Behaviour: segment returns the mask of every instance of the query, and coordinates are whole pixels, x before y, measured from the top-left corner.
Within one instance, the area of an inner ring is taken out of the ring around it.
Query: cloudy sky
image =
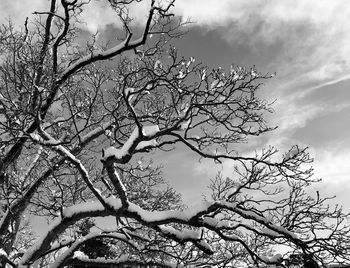
[[[176,44],[185,56],[193,56],[198,60],[212,67],[217,66],[227,67],[232,63],[249,67],[255,64],[261,72],[277,73],[276,77],[265,84],[262,94],[271,100],[276,100],[274,107],[276,112],[270,120],[270,124],[279,126],[278,130],[254,142],[255,148],[261,148],[272,144],[283,151],[295,144],[309,146],[314,159],[315,175],[324,179],[320,187],[328,194],[337,194],[341,203],[348,204],[349,198],[347,194],[350,189],[350,2],[346,0],[248,0],[177,0],[174,10],[175,14],[196,22],[189,27],[189,34]],[[171,183],[181,192],[187,201],[192,201],[201,195],[209,181],[221,167],[205,164],[199,164],[192,153],[179,150],[170,156],[166,165],[166,173]],[[10,15],[15,23],[23,24],[24,18],[35,10],[45,10],[48,2],[44,0],[0,0],[0,22],[4,22]],[[116,26],[113,13],[108,11],[104,2],[92,0],[91,8],[85,12],[86,29],[92,32],[103,31],[112,26]],[[143,8],[133,10],[137,23],[141,24],[145,17]],[[227,163],[223,168],[229,173],[230,167]]]
[[[266,84],[263,91],[267,98],[276,100],[274,107],[276,112],[270,120],[271,124],[278,125],[279,129],[273,133],[269,133],[255,144],[257,148],[272,144],[283,151],[295,144],[309,146],[311,154],[314,159],[315,176],[323,178],[322,189],[324,193],[338,195],[340,202],[346,205],[349,200],[348,194],[350,187],[350,3],[346,1],[303,0],[293,1],[264,1],[260,0],[244,1],[196,1],[178,1],[178,12],[186,17],[191,17],[197,24],[183,41],[184,53],[194,56],[209,64],[219,66],[228,66],[232,63],[248,66],[255,65],[263,72],[277,73],[276,78]],[[200,184],[208,173],[214,173],[213,167],[196,164],[195,172],[196,180],[192,182],[194,186]],[[183,170],[191,169],[191,163],[183,163]],[[228,164],[223,169],[228,171]]]

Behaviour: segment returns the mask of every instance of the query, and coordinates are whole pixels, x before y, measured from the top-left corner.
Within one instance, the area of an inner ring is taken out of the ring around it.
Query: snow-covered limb
[[[273,237],[277,237],[281,236],[281,234],[268,228],[265,227],[263,228],[259,231],[263,234]]]
[[[169,234],[176,237],[176,239],[180,240],[181,241],[196,240],[200,240],[201,238],[201,234],[199,231],[186,229],[180,231],[171,226],[163,225],[159,225],[158,227],[163,234]]]
[[[211,227],[219,230],[222,229],[229,229],[233,227],[232,224],[232,222],[228,220],[217,219],[213,217],[204,216],[203,219],[203,223]]]
[[[134,204],[130,204],[128,211],[136,213],[141,220],[149,224],[160,224],[173,222],[184,223],[188,222],[194,219],[199,219],[202,215],[218,209],[226,209],[234,213],[236,213],[245,219],[249,219],[264,225],[271,232],[268,234],[281,235],[291,240],[300,245],[304,243],[294,233],[281,226],[272,224],[265,218],[251,211],[244,210],[236,206],[236,204],[224,201],[218,201],[216,202],[203,202],[199,205],[182,211],[160,211],[154,212],[146,211]],[[211,221],[205,218],[200,221],[214,228],[230,229],[232,227],[228,221],[220,223],[212,219]],[[264,232],[268,235],[267,231]]]
[[[142,131],[143,137],[147,139],[147,140],[139,142],[140,143],[136,146],[135,150],[139,151],[148,148],[152,148],[157,146],[158,144],[158,143],[154,137],[160,132],[158,125],[152,125],[150,126],[144,126],[142,127]]]
[[[7,264],[14,268],[17,268],[17,265],[10,260],[8,255],[1,247],[0,249],[0,265],[4,265],[4,267],[8,267]]]
[[[104,203],[106,203],[108,208],[97,201],[75,205],[63,210],[62,217],[53,222],[48,232],[41,237],[25,255],[22,260],[22,264],[25,265],[35,260],[40,256],[40,252],[45,252],[50,248],[50,244],[53,239],[70,225],[85,217],[110,216],[115,216],[129,218],[135,220],[144,225],[154,229],[167,237],[179,242],[185,242],[189,241],[193,243],[201,250],[208,253],[212,252],[210,247],[197,231],[189,230],[179,231],[165,224],[177,223],[195,227],[206,227],[213,231],[219,226],[222,230],[231,228],[230,224],[225,222],[218,222],[213,219],[210,219],[204,216],[220,209],[224,209],[237,214],[245,219],[254,221],[265,226],[270,230],[283,236],[294,243],[302,245],[303,243],[297,236],[283,227],[272,224],[265,218],[251,211],[244,210],[240,208],[234,203],[223,201],[202,202],[199,204],[190,208],[182,210],[150,211],[143,209],[135,204],[128,202],[128,207],[123,207],[120,199],[113,197],[108,198],[104,198]],[[240,239],[237,237],[230,237],[224,236],[227,240],[236,241]],[[218,233],[221,230],[217,229]]]
[[[220,202],[206,202],[204,201],[187,209],[181,210],[175,210],[155,211],[151,211],[145,210],[133,203],[129,203],[128,212],[133,214],[141,221],[152,224],[162,224],[172,222],[186,222],[193,218],[198,217],[210,211],[215,210],[219,206]]]
[[[0,250],[0,256],[7,256],[7,254],[1,247]]]
[[[91,266],[98,267],[98,266],[105,267],[117,267],[121,266],[136,267],[152,267],[175,268],[180,268],[184,267],[184,266],[174,263],[168,261],[164,261],[148,260],[143,261],[135,259],[126,255],[123,255],[119,257],[119,258],[111,260],[112,259],[104,259],[100,258],[94,259],[89,259],[77,257],[73,260],[68,263],[71,264],[80,266],[85,267]]]
[[[158,145],[158,141],[157,143],[156,139],[151,139],[153,140],[145,141],[141,141],[137,146],[135,149],[135,150],[140,151],[150,148],[153,148],[157,146]]]
[[[156,229],[160,230],[163,235],[176,241],[182,243],[187,242],[191,242],[204,252],[210,255],[214,253],[212,249],[209,245],[204,239],[199,231],[186,229],[181,230],[181,231],[174,228],[170,226],[163,225],[159,225]]]
[[[135,90],[135,88],[129,88],[131,87],[127,88],[124,91],[125,98],[126,98],[129,104],[131,104],[131,102],[133,98]]]
[[[270,234],[276,233],[280,234],[301,244],[303,244],[303,243],[297,236],[297,235],[283,227],[271,223],[264,217],[263,217],[252,211],[244,210],[240,208],[236,207],[233,211],[237,213],[246,219],[250,219],[262,224],[263,225],[270,229]],[[265,228],[265,232],[267,235],[267,231]]]
[[[99,191],[94,187],[92,181],[91,183],[90,177],[88,172],[80,160],[73,155],[70,151],[63,146],[61,145],[51,147],[64,157],[66,157],[72,164],[76,166],[80,173],[83,179],[89,188],[96,197],[102,204],[106,205]],[[47,140],[53,143],[54,144],[59,144],[55,139],[46,132],[43,130],[39,131],[45,136],[45,140]]]
[[[58,83],[63,83],[70,75],[74,73],[78,70],[94,62],[109,59],[121,54],[126,51],[132,50],[136,50],[140,46],[145,45],[147,38],[154,16],[155,11],[165,14],[172,5],[172,2],[167,5],[169,6],[165,9],[155,7],[155,1],[151,1],[151,5],[145,26],[142,35],[138,38],[134,40],[131,40],[132,34],[129,28],[127,28],[127,35],[125,39],[119,44],[111,48],[104,51],[94,51],[78,60],[70,64],[61,75],[60,79],[58,79]]]
[[[298,244],[303,244],[303,242],[299,239],[297,235],[283,227],[271,223],[265,218],[252,211],[243,210],[237,206],[233,203],[228,202],[224,201],[219,201],[214,204],[208,204],[206,209],[202,207],[203,211],[207,211],[210,210],[210,207],[215,207],[228,210],[239,215],[245,219],[252,220],[266,226],[262,229],[256,231],[273,237],[280,237],[284,236],[292,240]],[[200,220],[204,225],[210,229],[214,229],[219,230],[225,229],[229,230],[235,228],[230,221],[226,220],[221,220],[211,217],[207,217],[203,216]],[[254,229],[257,227],[250,226],[246,224],[242,224],[240,225],[245,226],[249,229]],[[231,237],[231,239],[240,239],[236,235],[235,237]],[[185,215],[189,215],[188,212],[184,211]],[[199,214],[194,213],[198,216]]]
[[[129,156],[132,150],[141,150],[145,148],[156,146],[156,142],[153,138],[159,131],[159,127],[156,125],[152,126],[146,126],[142,127],[141,134],[140,138],[140,132],[138,127],[135,128],[128,139],[122,147],[123,148],[118,149],[111,147],[104,151],[104,160],[103,162],[106,169],[109,177],[122,202],[124,208],[129,205],[128,203],[126,190],[121,177],[118,173],[114,165],[114,160],[121,160]]]
[[[107,59],[115,56],[127,50],[133,49],[131,48],[129,44],[130,40],[132,36],[130,33],[121,43],[105,51],[97,51],[99,52],[94,51],[71,64],[68,68],[67,67],[61,76],[61,80],[64,80],[73,73],[85,66],[96,61]]]
[[[40,135],[35,133],[33,133],[29,134],[29,135],[33,141],[34,141],[42,145],[47,146],[55,146],[61,144],[61,141],[60,141],[53,139],[43,139]]]
[[[89,234],[76,240],[64,253],[60,255],[50,267],[51,268],[59,268],[64,266],[68,258],[72,257],[77,249],[84,244],[89,241],[98,238],[102,238],[102,237],[115,239],[123,241],[127,243],[131,246],[135,248],[138,246],[128,239],[128,237],[123,234],[117,233],[106,234],[96,233],[91,233]],[[78,255],[74,256],[78,259],[82,259],[84,260],[87,258],[84,256],[76,256]]]
[[[107,171],[108,176],[119,196],[123,205],[123,207],[127,207],[128,205],[127,195],[125,186],[124,185],[121,177],[118,173],[115,166],[114,167],[114,163],[110,161],[106,161],[104,164],[105,167]]]
[[[81,251],[77,250],[76,252],[75,250],[72,258],[74,259],[78,259],[82,260],[85,259],[89,259],[87,255]]]
[[[62,217],[57,219],[50,225],[49,230],[38,239],[30,249],[26,252],[20,263],[24,266],[34,261],[39,257],[41,253],[50,249],[50,243],[63,231],[68,227],[83,218],[88,216],[91,217],[117,215],[125,217],[133,218],[142,222],[146,225],[154,225],[158,223],[177,222],[187,223],[192,217],[198,217],[215,206],[216,202],[203,202],[197,206],[191,208],[183,211],[172,210],[166,211],[147,211],[134,204],[130,203],[128,207],[120,211],[122,207],[122,203],[120,199],[112,197],[104,199],[104,203],[108,204],[109,210],[98,201],[79,204],[70,207],[63,210]]]
[[[113,123],[110,121],[108,121],[101,126],[97,127],[93,130],[81,137],[81,143],[84,144],[90,141],[99,136],[103,133],[108,129],[112,128],[113,127]]]
[[[104,214],[105,210],[105,208],[100,202],[96,201],[90,201],[92,202],[87,202],[79,204],[74,205],[67,208],[63,209],[62,214],[62,218],[65,219],[65,218],[72,219],[76,217],[80,217],[80,214],[90,214],[97,215]],[[121,203],[120,199],[112,197],[104,199],[104,202],[108,203],[109,207],[113,207],[113,209],[117,210],[121,207]]]
[[[150,137],[156,135],[159,131],[159,126],[157,125],[153,125],[149,126],[145,126],[142,128],[142,132],[145,137]]]
[[[28,264],[34,262],[38,258],[39,258],[42,252],[45,252],[50,249],[50,243],[56,239],[57,235],[61,234],[65,229],[81,219],[88,217],[106,216],[113,215],[113,210],[116,215],[118,210],[122,207],[120,199],[118,199],[111,197],[104,200],[104,203],[108,203],[108,205],[114,210],[107,209],[98,201],[90,202],[74,205],[63,210],[62,216],[53,221],[50,225],[47,232],[41,235],[41,237],[28,249],[24,255],[21,260],[21,265],[26,268]]]
[[[53,169],[49,168],[46,172],[43,172],[42,176],[37,179],[32,183],[30,187],[27,188],[22,197],[22,198],[17,199],[8,206],[6,210],[1,216],[2,216],[0,222],[0,234],[2,234],[6,232],[10,225],[12,220],[14,219],[18,219],[23,211],[25,210],[28,203],[28,200],[32,197],[36,190],[46,178],[52,174]],[[61,159],[61,163],[63,163],[63,159]],[[60,163],[60,161],[59,161],[55,163]],[[54,159],[50,159],[48,160],[52,160]]]
[[[11,219],[19,217],[20,213],[26,208],[27,200],[30,200],[32,196],[35,192],[38,187],[51,175],[54,169],[50,168],[43,172],[41,176],[32,183],[30,187],[27,188],[22,198],[23,199],[18,199],[10,205],[2,216],[0,222],[0,233],[4,233],[11,221]],[[91,131],[81,138],[81,142],[75,145],[71,151],[74,152],[79,152],[88,142],[104,133],[105,129],[108,129],[112,127],[112,122],[107,122],[101,126]],[[54,166],[60,166],[63,162],[64,164],[65,156],[64,154],[61,159],[56,160],[54,157],[49,159],[49,162],[57,164]],[[38,139],[42,139],[37,133],[36,136]],[[35,160],[34,160],[30,167],[33,167]],[[28,168],[27,174],[31,174]]]
[[[171,222],[187,222],[194,218],[199,218],[204,214],[214,210],[222,206],[226,208],[234,208],[236,204],[225,202],[216,201],[208,202],[204,201],[187,209],[181,210],[150,211],[146,210],[135,204],[130,202],[128,207],[122,211],[121,216],[139,219],[143,222],[150,224],[161,224]],[[70,207],[63,210],[63,218],[69,218],[80,217],[79,215],[83,213],[90,213],[95,216],[102,215],[108,212],[102,204],[96,200],[92,202],[78,204]],[[108,203],[108,207],[113,208],[114,213],[119,213],[119,209],[123,207],[120,198],[110,197],[108,198],[104,198],[104,202]]]
[[[141,132],[141,136],[137,127],[136,127],[127,140],[121,148],[110,147],[105,149],[102,157],[102,161],[106,161],[107,159],[112,158],[116,160],[123,160],[131,155],[133,150],[141,150],[147,147],[152,146],[156,146],[157,144],[155,138],[160,128],[156,125],[151,126],[143,126]]]
[[[103,151],[102,160],[105,161],[109,158],[112,157],[113,157],[116,159],[122,159],[131,153],[129,151],[133,145],[139,137],[139,133],[138,128],[135,128],[133,132],[130,135],[128,139],[121,148],[118,149],[114,147],[110,147],[106,149]]]
[[[52,244],[49,250],[48,250],[41,256],[44,256],[50,253],[58,250],[65,247],[69,246],[75,242],[75,239],[71,238],[67,239],[65,239],[61,241],[58,241]]]
[[[38,149],[38,150],[32,162],[28,168],[25,173],[22,177],[23,177],[25,181],[27,177],[29,174],[30,176],[30,174],[37,163],[43,151],[41,145]]]
[[[180,129],[181,130],[187,130],[191,122],[191,119],[188,119],[188,120],[182,123],[181,122]]]

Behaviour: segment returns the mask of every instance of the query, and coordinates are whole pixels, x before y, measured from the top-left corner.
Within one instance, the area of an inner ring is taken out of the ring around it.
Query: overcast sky
[[[177,44],[184,56],[193,56],[206,65],[227,67],[232,63],[249,67],[255,64],[261,72],[278,73],[274,79],[266,83],[262,92],[270,100],[277,100],[274,106],[276,112],[270,120],[271,125],[279,125],[279,130],[266,135],[261,139],[253,141],[254,148],[258,149],[272,144],[283,151],[295,144],[309,146],[311,154],[315,159],[314,166],[316,176],[323,178],[322,191],[330,195],[337,194],[341,203],[345,205],[349,202],[350,182],[350,41],[350,2],[346,0],[248,0],[177,0],[174,11],[179,16],[188,17],[196,23],[189,28],[190,32]],[[192,153],[179,150],[167,158],[166,172],[171,184],[181,191],[186,201],[192,201],[199,196],[219,167],[212,164],[199,164]],[[1,23],[10,15],[15,23],[23,24],[25,17],[35,10],[43,11],[47,5],[47,0],[0,0],[0,11]],[[85,12],[86,29],[93,32],[98,30],[102,32],[108,27],[115,26],[114,14],[106,9],[104,2],[92,0],[92,7]],[[142,24],[145,17],[142,9],[133,10],[136,17],[136,23]],[[230,166],[227,162],[223,167],[225,172],[229,172]]]

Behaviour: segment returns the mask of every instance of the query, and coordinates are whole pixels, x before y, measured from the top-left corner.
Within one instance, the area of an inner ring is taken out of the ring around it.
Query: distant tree
[[[36,12],[37,16],[33,22],[26,21],[23,31],[17,31],[11,23],[0,28],[0,194],[1,198],[0,219],[0,259],[2,267],[124,266],[173,267],[187,266],[202,267],[236,267],[244,264],[253,266],[270,265],[284,266],[291,252],[299,252],[316,266],[349,260],[349,234],[348,215],[338,206],[332,207],[328,204],[329,198],[310,192],[308,187],[319,180],[312,178],[311,160],[306,149],[294,146],[281,157],[274,148],[268,148],[249,156],[240,153],[239,145],[253,136],[258,136],[273,130],[265,121],[266,114],[272,112],[271,104],[258,96],[259,86],[272,75],[258,73],[256,69],[233,66],[227,71],[221,68],[211,70],[193,59],[181,57],[169,41],[183,34],[183,22],[170,13],[174,1],[151,1],[143,29],[135,26],[128,10],[141,0],[108,1],[121,26],[108,44],[99,43],[96,36],[87,39],[86,33],[80,29],[79,18],[88,3],[75,0],[51,0],[48,12]],[[219,162],[229,160],[235,163],[232,168],[234,175],[229,178],[218,175],[211,183],[212,196],[187,207],[182,204],[180,197],[162,176],[161,167],[154,167],[151,161],[152,153],[162,151],[169,156],[176,148],[193,152],[199,157]],[[50,222],[49,229],[36,238],[30,233],[28,217],[41,216]],[[98,217],[112,217],[110,229],[102,229],[92,220]],[[280,245],[290,249],[286,255],[273,255]]]

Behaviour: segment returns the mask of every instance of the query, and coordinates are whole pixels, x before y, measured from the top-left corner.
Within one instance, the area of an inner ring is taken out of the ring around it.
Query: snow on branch
[[[133,258],[127,254],[125,254],[115,259],[105,259],[101,258],[93,259],[87,259],[86,257],[77,255],[70,263],[71,264],[80,266],[84,267],[88,267],[93,265],[95,267],[101,266],[102,267],[118,267],[122,266],[133,267],[161,267],[178,268],[182,268],[183,266],[178,264],[167,261],[163,261],[147,260],[143,261],[139,260]]]
[[[8,264],[12,267],[16,268],[17,267],[15,263],[14,263],[10,260],[8,255],[3,248],[0,248],[0,263],[5,266],[3,267],[8,267],[7,264]]]
[[[123,205],[123,207],[127,207],[129,205],[128,203],[126,189],[123,183],[121,176],[119,175],[113,162],[109,161],[108,161],[104,163],[104,165],[107,171],[108,175],[108,176],[119,196]]]
[[[153,147],[157,145],[156,137],[159,131],[159,127],[156,125],[151,126],[143,126],[140,134],[139,127],[136,127],[127,140],[121,148],[110,147],[104,150],[103,155],[102,161],[105,162],[108,158],[113,158],[117,160],[122,160],[126,157],[131,155],[134,150],[141,150],[149,147]]]
[[[112,128],[113,127],[113,123],[109,121],[109,122],[104,123],[102,126],[98,127],[81,137],[81,143],[86,143],[91,140],[97,137],[103,133],[108,129]]]
[[[126,235],[119,233],[102,234],[100,233],[91,233],[89,234],[76,240],[64,253],[59,256],[56,260],[50,267],[51,268],[58,268],[63,266],[67,260],[68,258],[72,257],[76,259],[86,260],[87,262],[88,258],[88,257],[82,254],[77,251],[78,248],[87,242],[94,239],[103,237],[108,238],[116,239],[127,243],[133,247],[137,249],[137,245],[131,241],[129,239]],[[96,259],[96,261],[100,262],[104,262],[107,260],[103,259]]]
[[[144,29],[140,37],[134,40],[131,40],[133,35],[129,28],[127,24],[125,24],[127,33],[127,35],[123,41],[115,46],[111,48],[104,51],[93,51],[89,54],[71,63],[61,75],[61,77],[57,83],[60,84],[65,81],[72,74],[84,67],[94,62],[109,59],[121,54],[126,51],[135,49],[140,46],[145,44],[151,27],[154,16],[155,11],[165,16],[172,4],[169,4],[167,9],[163,9],[155,7],[155,3],[156,2],[152,1],[144,28]]]
[[[131,134],[128,139],[121,148],[110,147],[104,150],[103,156],[103,160],[105,161],[109,158],[113,157],[116,159],[122,159],[129,154],[129,151],[133,145],[139,137],[139,133],[138,128],[135,128],[133,132]]]
[[[214,253],[213,250],[207,242],[203,239],[202,235],[199,231],[195,230],[184,229],[180,231],[176,229],[171,226],[161,225],[159,225],[158,228],[163,234],[164,235],[173,239],[178,242],[182,243],[187,242],[191,242],[193,243],[204,252],[210,255]]]
[[[156,135],[159,131],[159,129],[158,125],[154,125],[150,126],[144,126],[142,129],[142,134],[146,137],[152,136]]]
[[[150,211],[143,209],[137,205],[132,203],[129,204],[128,211],[132,213],[137,215],[140,220],[147,223],[157,224],[161,224],[174,221],[175,222],[186,222],[193,218],[195,218],[219,206],[220,202],[208,202],[204,201],[187,209],[181,210],[174,210],[154,211]]]
[[[7,254],[1,247],[0,249],[0,256],[6,256],[7,258]]]
[[[119,44],[105,51],[91,52],[90,54],[83,57],[74,62],[63,72],[61,76],[62,78],[60,79],[65,80],[67,76],[68,77],[73,73],[85,66],[96,61],[111,58],[123,52],[132,48],[129,45],[130,40],[133,34],[129,33],[129,35]]]
[[[128,207],[121,211],[122,203],[120,199],[113,197],[104,198],[104,203],[108,204],[108,209],[98,201],[79,204],[72,206],[63,210],[62,216],[54,221],[50,226],[48,231],[39,238],[23,257],[21,263],[25,265],[35,260],[39,257],[40,253],[49,249],[51,241],[66,228],[77,221],[87,216],[91,217],[117,215],[136,219],[147,225],[160,224],[170,222],[179,222],[188,223],[190,219],[197,217],[202,214],[215,207],[218,202],[203,202],[196,206],[182,211],[173,210],[165,211],[147,211],[134,204],[130,203]]]
[[[116,215],[117,212],[122,206],[120,199],[112,197],[104,199],[104,203],[108,203],[109,209],[107,209],[98,201],[83,203],[74,205],[65,209],[63,209],[61,217],[58,218],[51,223],[47,231],[28,249],[24,255],[21,260],[21,264],[23,267],[27,267],[27,264],[32,262],[36,260],[40,255],[43,252],[50,249],[50,245],[51,241],[55,239],[58,235],[68,227],[84,217],[89,217],[106,216],[113,215],[113,210]]]
[[[283,227],[270,223],[265,217],[261,216],[256,213],[252,211],[244,210],[240,208],[236,207],[233,211],[237,213],[246,219],[250,219],[260,223],[267,227],[269,230],[268,232],[266,228],[265,227],[264,232],[265,234],[275,236],[278,234],[281,234],[288,238],[292,238],[290,239],[300,242],[298,243],[302,243],[297,236],[297,235]]]
[[[63,209],[62,213],[62,217],[63,219],[68,218],[73,218],[80,214],[84,214],[85,213],[89,214],[92,213],[92,214],[97,213],[101,213],[105,211],[105,207],[99,202],[93,201],[94,202],[83,203],[74,205],[67,208]],[[108,202],[109,205],[115,209],[119,209],[121,207],[121,203],[119,199],[113,198],[112,201],[108,199],[105,199],[105,202]]]
[[[153,147],[157,146],[158,144],[156,140],[156,139],[153,138],[152,137],[156,136],[159,131],[160,131],[158,125],[155,125],[151,126],[144,126],[142,127],[142,131],[143,137],[147,138],[147,139],[151,138],[151,139],[150,140],[142,141],[136,146],[136,150],[142,150],[146,148]]]
[[[144,225],[154,229],[169,238],[181,243],[186,242],[191,242],[204,252],[211,254],[212,250],[199,232],[195,230],[186,229],[182,230],[178,230],[167,224],[177,223],[195,227],[206,227],[210,229],[220,228],[228,230],[233,227],[226,223],[221,223],[215,220],[204,217],[210,213],[222,209],[230,211],[239,215],[243,218],[248,220],[252,220],[266,227],[263,232],[267,234],[282,235],[297,244],[303,245],[303,242],[293,233],[283,227],[272,224],[265,218],[251,211],[244,210],[238,207],[236,203],[221,201],[204,201],[195,206],[182,210],[150,211],[143,209],[137,205],[129,202],[127,207],[123,207],[121,199],[113,197],[104,198],[104,203],[108,204],[107,208],[98,201],[80,204],[72,206],[63,210],[62,217],[55,220],[51,225],[48,232],[41,237],[23,257],[22,264],[24,265],[36,260],[43,251],[49,250],[51,241],[60,233],[68,227],[84,217],[111,216],[116,216],[129,218],[137,221]],[[74,254],[71,252],[66,255]]]
[[[68,159],[79,171],[83,179],[89,188],[96,197],[102,204],[107,205],[104,201],[104,200],[100,193],[94,186],[90,179],[89,173],[81,161],[76,157],[67,149],[64,146],[60,145],[56,145],[52,147],[55,151],[56,151],[62,156]],[[45,131],[42,129],[40,129],[40,133],[44,136],[45,141],[48,141],[50,145],[51,144],[58,144],[60,143],[56,140],[50,135]]]
[[[181,241],[196,240],[200,240],[201,238],[201,234],[199,231],[186,229],[180,231],[171,226],[164,225],[160,225],[158,226],[162,233],[167,234],[169,234],[176,237],[177,239]]]

